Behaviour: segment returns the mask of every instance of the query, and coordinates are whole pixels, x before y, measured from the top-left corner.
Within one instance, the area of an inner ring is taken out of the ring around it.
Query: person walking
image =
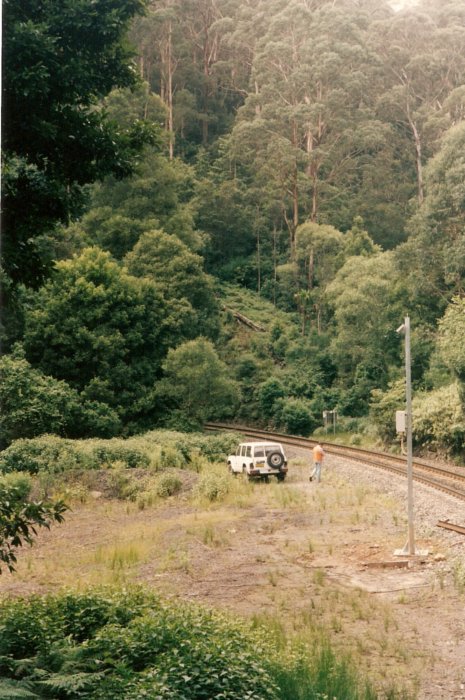
[[[325,454],[323,448],[318,442],[313,449],[313,459],[314,467],[309,479],[311,482],[315,478],[318,483],[320,482],[321,478],[321,469]]]

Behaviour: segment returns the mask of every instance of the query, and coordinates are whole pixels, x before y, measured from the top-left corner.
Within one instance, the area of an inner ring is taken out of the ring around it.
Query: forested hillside
[[[209,419],[232,419],[307,434],[322,427],[322,411],[337,409],[341,428],[388,442],[395,440],[394,410],[404,407],[403,344],[396,330],[407,314],[411,317],[414,394],[414,438],[417,448],[464,455],[465,419],[465,4],[460,0],[423,0],[400,11],[386,0],[144,0],[15,2],[4,0],[2,167],[3,171],[1,448],[18,439],[53,433],[70,438],[127,436],[157,427],[192,429]]]

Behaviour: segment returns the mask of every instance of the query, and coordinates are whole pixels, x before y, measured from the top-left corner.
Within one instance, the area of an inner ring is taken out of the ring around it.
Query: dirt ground
[[[334,457],[327,460],[320,485],[308,482],[308,457],[293,451],[289,477],[285,484],[245,484],[239,476],[234,491],[225,502],[209,504],[194,501],[188,488],[180,495],[141,510],[135,503],[111,500],[95,492],[85,504],[74,505],[64,524],[40,533],[36,546],[21,553],[17,573],[0,576],[0,595],[22,595],[106,583],[140,582],[159,591],[163,595],[191,600],[262,620],[304,636],[310,631],[329,632],[332,644],[342,653],[351,652],[362,672],[383,689],[393,683],[410,691],[420,700],[465,700],[465,594],[454,576],[465,561],[465,536],[450,537],[432,525],[421,527],[417,547],[429,552],[412,558],[394,555],[395,550],[403,547],[407,533],[404,500],[384,482],[370,476],[353,475],[351,467]],[[428,492],[426,498],[441,498]]]

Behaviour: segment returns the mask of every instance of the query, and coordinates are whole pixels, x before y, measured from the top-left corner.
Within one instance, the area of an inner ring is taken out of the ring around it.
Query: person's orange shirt
[[[323,461],[324,456],[324,452],[322,447],[320,445],[316,445],[313,449],[313,454],[314,460],[315,462],[319,462]]]

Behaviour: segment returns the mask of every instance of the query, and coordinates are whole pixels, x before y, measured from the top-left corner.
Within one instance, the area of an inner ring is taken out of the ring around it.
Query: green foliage
[[[205,457],[210,462],[223,461],[227,455],[231,453],[232,448],[236,445],[241,436],[236,433],[222,432],[204,436],[192,436],[193,443],[199,450],[201,455]]]
[[[15,679],[15,668],[22,666],[22,683],[39,693],[46,688],[69,696],[84,691],[87,697],[109,700],[117,697],[164,699],[214,697],[235,700],[239,696],[253,700],[276,700],[276,688],[263,661],[266,646],[263,636],[244,623],[235,622],[225,615],[190,606],[162,602],[151,593],[135,590],[120,592],[94,592],[5,601],[0,604],[0,648],[2,677]]]
[[[333,305],[337,327],[332,342],[332,348],[340,375],[353,381],[359,364],[375,369],[367,385],[368,397],[370,388],[374,388],[387,379],[388,365],[398,363],[399,347],[399,339],[395,332],[398,322],[402,317],[403,302],[399,291],[398,275],[392,253],[385,253],[367,257],[351,257],[338,272],[333,282],[329,285],[328,294]]]
[[[43,471],[54,473],[59,473],[77,469],[93,469],[98,468],[98,460],[79,449],[79,443],[53,436],[43,436],[35,439],[20,439],[16,441],[0,454],[0,472],[5,473],[16,471],[21,471],[36,474]]]
[[[161,430],[126,439],[98,440],[71,440],[49,435],[31,439],[21,439],[16,441],[0,453],[0,473],[20,472],[32,474],[64,474],[76,471],[104,469],[115,469],[120,472],[126,469],[152,469],[183,468],[190,467],[197,471],[199,456],[210,462],[224,461],[239,439],[237,433],[217,433],[209,435],[198,433],[185,434],[172,431]]]
[[[464,385],[465,383],[465,300],[461,297],[455,297],[451,302],[446,310],[444,317],[440,320],[439,325],[438,345],[440,354],[442,359],[447,366]]]
[[[27,500],[30,490],[31,483],[22,475],[10,476],[0,478],[0,575],[3,567],[7,567],[10,571],[14,571],[17,559],[16,552],[23,544],[32,545],[38,529],[42,527],[49,528],[53,522],[63,522],[64,514],[68,508],[62,501],[54,501],[49,500],[37,502]]]
[[[10,697],[87,697],[93,700],[138,700],[143,697],[152,700],[246,699],[255,700],[307,700],[327,697],[348,700],[373,700],[381,696],[368,685],[361,682],[348,657],[336,655],[324,637],[311,644],[291,644],[280,632],[256,623],[252,625],[226,614],[177,601],[163,601],[151,591],[133,588],[122,590],[90,590],[84,593],[67,592],[43,597],[33,596],[27,599],[5,599],[0,602],[0,658],[1,688],[12,687],[17,694]],[[391,688],[381,695],[392,699],[406,697]]]
[[[211,342],[203,338],[184,343],[173,350],[170,350],[163,365],[165,377],[157,386],[157,394],[167,405],[177,409],[188,418],[199,424],[209,419],[224,417],[232,414],[238,402],[238,391],[236,383],[228,377],[227,367],[219,358]]]
[[[134,500],[143,489],[143,485],[135,478],[131,472],[126,469],[123,463],[116,462],[112,465],[112,469],[107,473],[106,484],[107,492],[110,497],[116,498],[122,500]]]
[[[348,658],[337,656],[326,640],[322,640],[319,644],[315,644],[311,654],[312,659],[309,664],[309,655],[302,652],[297,653],[289,665],[275,666],[273,670],[273,677],[280,690],[279,697],[283,699],[304,700],[324,698],[340,698],[346,700],[376,700],[379,696],[374,690],[367,685],[360,690],[357,676]]]
[[[286,392],[283,384],[277,377],[271,377],[260,385],[258,394],[259,396],[259,403],[262,415],[266,418],[270,418],[276,413],[278,402],[285,396]]]
[[[0,447],[5,447],[15,439],[33,437],[46,433],[54,433],[75,437],[79,437],[90,433],[96,436],[104,437],[121,432],[121,423],[115,412],[104,403],[86,399],[63,381],[44,374],[31,366],[17,347],[12,356],[6,355],[0,359],[0,371],[2,379],[0,386],[0,402],[2,409],[0,417]]]
[[[0,447],[4,447],[17,438],[33,437],[47,432],[62,433],[69,427],[79,410],[79,395],[63,381],[59,381],[36,370],[22,357],[5,355],[0,360],[0,404],[2,408],[0,416]]]
[[[30,495],[32,490],[33,484],[31,477],[29,474],[18,472],[10,472],[8,473],[3,473],[0,477],[0,484],[7,489],[11,489],[15,499],[19,501],[26,501]]]
[[[156,408],[153,393],[153,384],[160,371],[160,365],[168,347],[179,339],[178,328],[187,310],[181,302],[171,302],[169,307],[153,284],[148,279],[137,279],[127,274],[105,253],[96,248],[90,248],[72,260],[59,263],[54,278],[39,291],[27,316],[24,342],[28,358],[44,372],[66,382],[81,393],[86,400],[108,405],[124,421],[127,429],[139,427],[153,417]]]
[[[129,254],[125,257],[124,262],[131,275],[150,278],[163,295],[164,299],[170,304],[178,300],[186,301],[189,312],[186,316],[186,326],[182,333],[186,339],[202,335],[215,340],[219,331],[219,306],[214,295],[213,279],[203,271],[203,262],[200,256],[192,252],[177,236],[154,230],[143,235]]]
[[[131,52],[124,38],[132,17],[143,10],[142,0],[115,0],[97,8],[90,2],[76,3],[71,0],[61,1],[52,0],[45,4],[29,3],[21,6],[13,1],[5,2],[3,16],[5,35],[3,62],[4,71],[2,149],[4,153],[3,228],[3,252],[5,268],[12,280],[37,286],[50,269],[50,260],[40,237],[58,221],[66,221],[79,210],[83,199],[83,186],[110,172],[121,176],[130,172],[133,159],[144,143],[153,139],[153,135],[138,121],[128,129],[121,129],[108,119],[98,102],[114,87],[135,85],[136,77],[131,65]]]
[[[196,496],[211,502],[216,501],[220,501],[226,496],[230,489],[231,483],[229,474],[227,472],[223,473],[219,473],[212,471],[208,471],[202,474],[201,474],[194,490]]]
[[[111,468],[115,463],[124,468],[144,468],[149,466],[151,457],[143,450],[127,446],[121,441],[108,441],[95,445],[81,441],[64,439],[54,436],[43,436],[35,439],[21,439],[16,441],[0,454],[0,472],[23,471],[34,475],[40,472],[61,473],[76,470],[100,469]]]
[[[395,382],[390,383],[386,392],[379,389],[373,390],[371,395],[370,410],[370,416],[381,438],[386,442],[394,440],[396,436],[396,431],[395,412],[398,410],[405,410],[405,381],[401,379]]]
[[[457,384],[453,384],[428,393],[414,396],[413,403],[413,438],[416,445],[444,453],[450,453],[463,454],[465,439],[465,418]]]
[[[128,447],[120,442],[116,441],[110,441],[94,448],[92,452],[101,468],[110,467],[113,463],[117,462],[125,468],[144,468],[148,467],[150,463],[150,459],[148,455],[139,449]]]
[[[342,252],[344,248],[344,235],[332,226],[313,223],[308,222],[300,225],[296,230],[296,256],[301,268],[301,274],[307,288],[311,289],[316,286],[325,289],[343,262]]]
[[[199,251],[203,246],[204,241],[201,233],[196,229],[194,219],[196,205],[193,199],[195,180],[193,170],[180,160],[169,161],[166,157],[148,150],[141,160],[134,175],[123,180],[117,180],[111,177],[93,188],[89,210],[82,219],[81,226],[86,235],[93,241],[120,259],[133,248],[142,233],[160,229],[178,238],[192,251]]]
[[[314,429],[318,424],[312,412],[308,401],[296,398],[288,398],[280,400],[275,414],[275,418],[279,425],[283,427],[287,433],[307,436],[312,433]]]
[[[158,479],[156,484],[155,491],[158,496],[162,498],[166,498],[173,495],[177,494],[181,490],[182,484],[181,480],[173,474],[166,473],[161,475]]]

